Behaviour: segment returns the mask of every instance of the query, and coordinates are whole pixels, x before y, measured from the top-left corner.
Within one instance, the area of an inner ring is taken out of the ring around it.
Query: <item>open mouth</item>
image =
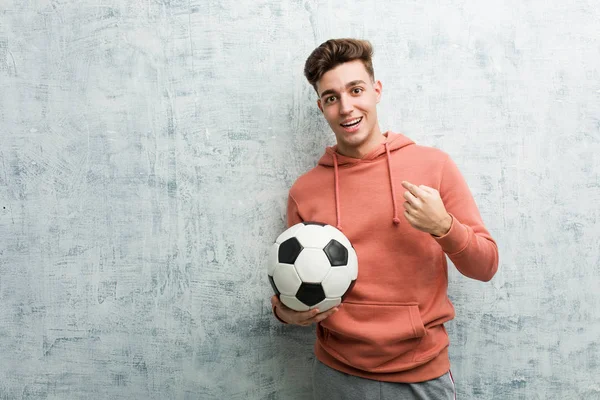
[[[358,117],[360,118],[356,118],[345,123],[342,123],[341,126],[345,128],[349,128],[353,127],[357,125],[361,122],[363,117]]]
[[[346,131],[346,132],[351,133],[355,132],[360,129],[360,124],[362,121],[363,117],[359,117],[344,122],[339,125]]]

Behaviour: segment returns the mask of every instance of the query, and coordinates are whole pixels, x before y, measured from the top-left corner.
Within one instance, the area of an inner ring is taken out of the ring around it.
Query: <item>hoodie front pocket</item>
[[[425,329],[417,304],[371,303],[355,303],[345,302],[340,310],[321,322],[323,330],[322,334],[323,345],[330,354],[344,363],[363,370],[385,372],[386,362],[396,371],[413,366],[414,353],[425,333]]]

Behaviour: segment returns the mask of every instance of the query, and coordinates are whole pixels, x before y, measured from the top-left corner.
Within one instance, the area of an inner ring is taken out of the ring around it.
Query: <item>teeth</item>
[[[361,117],[359,118],[357,118],[347,123],[343,124],[340,125],[347,127],[355,124],[361,120],[363,118]]]

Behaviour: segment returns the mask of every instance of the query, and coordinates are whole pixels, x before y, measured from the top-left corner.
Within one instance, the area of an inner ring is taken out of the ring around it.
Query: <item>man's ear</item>
[[[317,99],[317,103],[318,107],[319,108],[321,112],[323,112],[323,108],[322,106],[321,99]]]
[[[382,84],[379,80],[374,83],[374,89],[376,93],[377,97],[377,103],[379,103],[381,99],[382,91]]]

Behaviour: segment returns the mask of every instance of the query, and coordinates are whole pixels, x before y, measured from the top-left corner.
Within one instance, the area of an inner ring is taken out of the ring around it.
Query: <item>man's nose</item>
[[[348,114],[352,112],[352,103],[351,99],[350,99],[345,96],[341,96],[340,99],[340,108],[339,110],[340,114],[344,115]]]

